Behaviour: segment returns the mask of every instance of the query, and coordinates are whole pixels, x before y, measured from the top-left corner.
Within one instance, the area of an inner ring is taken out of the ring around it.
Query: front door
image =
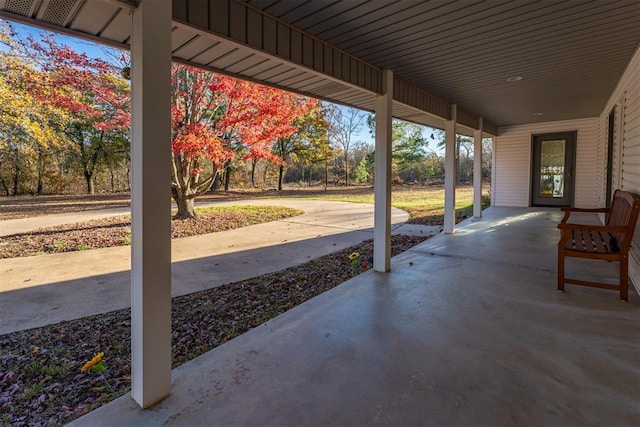
[[[531,200],[532,206],[572,206],[573,202],[574,177],[576,145],[576,132],[566,132],[564,133],[542,134],[532,136],[532,167]]]

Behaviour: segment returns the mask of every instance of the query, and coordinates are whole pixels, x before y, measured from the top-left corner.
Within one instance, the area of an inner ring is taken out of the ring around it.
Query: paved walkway
[[[257,276],[290,267],[358,243],[373,236],[373,205],[353,203],[287,199],[262,199],[254,200],[213,203],[217,205],[281,205],[305,210],[304,214],[293,218],[217,233],[172,240],[172,296],[183,295]],[[84,251],[0,260],[0,335],[110,311],[130,306],[130,247],[116,247]],[[56,225],[127,213],[128,209],[118,209],[79,212],[74,214],[52,215],[0,222],[0,236]],[[440,228],[403,224],[409,218],[405,211],[392,209],[392,226],[394,234],[436,234]]]

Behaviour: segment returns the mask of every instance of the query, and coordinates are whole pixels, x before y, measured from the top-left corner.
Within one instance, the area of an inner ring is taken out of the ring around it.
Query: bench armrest
[[[560,208],[564,212],[564,216],[560,223],[566,223],[570,217],[571,213],[604,213],[608,214],[611,208],[581,208],[565,207]]]
[[[606,213],[611,209],[609,208],[583,208],[567,207],[563,207],[562,206],[561,211],[567,212],[565,211],[574,212],[587,212],[602,213]]]

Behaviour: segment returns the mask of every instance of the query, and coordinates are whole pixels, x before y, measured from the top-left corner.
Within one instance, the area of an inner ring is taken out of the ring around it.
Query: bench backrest
[[[628,249],[632,241],[635,228],[640,212],[640,196],[626,191],[616,190],[613,196],[611,207],[606,217],[606,226],[622,226],[627,227],[627,231],[623,233],[615,233],[618,244],[623,251]]]

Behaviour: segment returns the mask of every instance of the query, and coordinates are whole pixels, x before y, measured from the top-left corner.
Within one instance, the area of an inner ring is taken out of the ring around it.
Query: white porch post
[[[473,211],[473,216],[477,218],[482,218],[482,146],[483,124],[483,119],[479,117],[479,129],[474,132],[474,165],[473,180],[474,188]]]
[[[132,78],[132,227],[131,303],[132,311],[132,398],[143,408],[147,408],[170,394],[171,386],[171,252],[170,229],[170,166],[171,132],[170,124],[171,0],[142,0],[134,11],[131,44]]]
[[[374,270],[380,272],[388,272],[390,269],[391,247],[390,235],[391,231],[391,154],[392,143],[391,139],[392,121],[393,73],[389,70],[383,70],[383,94],[377,96],[375,107],[376,122],[375,143],[374,211]]]
[[[457,119],[457,107],[454,103],[451,107],[451,120],[445,124],[445,196],[444,219],[444,232],[448,234],[455,232],[455,200],[456,180],[457,170],[455,158],[456,131]]]

